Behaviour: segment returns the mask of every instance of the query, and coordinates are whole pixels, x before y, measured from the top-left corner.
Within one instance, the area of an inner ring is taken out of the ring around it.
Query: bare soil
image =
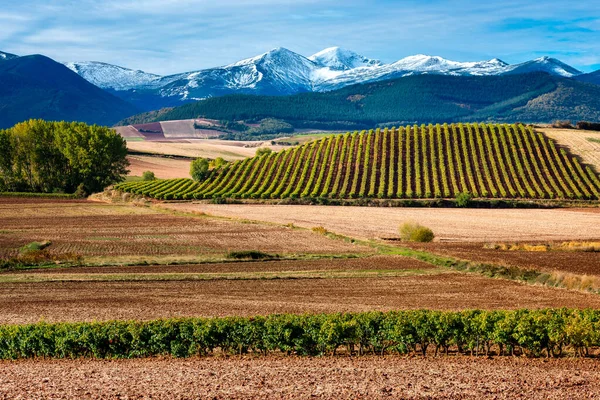
[[[56,254],[73,253],[89,256],[104,256],[108,258],[118,256],[190,255],[196,256],[216,254],[222,256],[231,251],[256,250],[274,254],[335,254],[373,252],[370,248],[332,239],[312,232],[272,225],[245,223],[209,217],[176,216],[146,207],[135,207],[125,204],[110,204],[93,202],[0,198],[0,257],[17,255],[20,247],[35,241],[51,240],[53,244],[47,249]]]
[[[600,397],[600,363],[592,359],[542,359],[506,358],[488,359],[471,357],[407,358],[398,356],[334,357],[307,358],[274,356],[256,358],[247,357],[172,359],[168,358],[124,360],[29,360],[0,362],[0,399],[44,398],[101,399],[145,398],[162,399],[280,399],[303,398],[338,399],[381,399],[385,398],[426,399],[590,399]]]
[[[0,323],[31,323],[43,320],[50,322],[125,319],[149,320],[158,318],[204,316],[246,316],[279,313],[384,311],[398,309],[425,309],[454,310],[478,308],[489,309],[542,308],[548,307],[600,308],[600,296],[578,292],[523,284],[505,280],[485,278],[480,276],[450,272],[430,275],[414,275],[390,278],[289,279],[215,280],[207,281],[79,282],[3,283],[0,287]]]
[[[160,206],[174,210],[203,212],[214,215],[274,222],[284,224],[291,223],[304,227],[322,226],[331,231],[357,238],[367,238],[398,237],[398,226],[406,221],[415,221],[432,229],[436,236],[436,241],[490,242],[496,241],[553,240],[583,240],[600,238],[600,214],[583,209],[576,213],[569,209],[462,209],[432,208],[392,208],[370,207],[243,204],[220,205],[193,203],[171,204],[167,203]]]
[[[161,142],[144,140],[145,141],[131,141],[127,143],[128,149],[133,151],[157,154],[185,156],[193,158],[202,157],[214,159],[214,158],[221,157],[229,161],[237,160],[254,156],[257,147],[265,146],[277,151],[290,147],[280,146],[272,146],[269,141],[265,142],[259,141],[233,141],[214,139],[170,139]],[[187,177],[187,173],[186,175],[181,177]]]
[[[374,270],[384,271],[389,270],[422,270],[435,269],[433,265],[401,256],[388,256],[379,255],[363,258],[301,260],[246,261],[235,261],[223,263],[210,263],[190,265],[165,265],[77,267],[10,271],[9,274],[56,274],[60,275],[69,274],[121,274],[192,273],[203,273],[270,272],[313,271],[341,271]],[[8,274],[0,272],[0,276]]]
[[[145,156],[128,156],[127,158],[131,164],[128,168],[130,171],[128,175],[133,176],[142,176],[143,172],[148,171],[152,171],[158,179],[163,179],[182,178],[189,177],[190,165],[191,161],[163,157]]]
[[[476,262],[493,263],[505,266],[514,266],[539,270],[548,272],[559,271],[577,274],[600,276],[600,253],[596,252],[552,251],[543,252],[525,251],[515,251],[491,249],[485,249],[482,243],[405,243],[401,245],[439,254]]]

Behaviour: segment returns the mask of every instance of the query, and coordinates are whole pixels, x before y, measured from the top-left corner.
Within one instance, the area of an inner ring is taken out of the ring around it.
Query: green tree
[[[123,175],[127,173],[128,162],[126,158],[127,149],[125,140],[110,128],[74,122],[49,122],[41,120],[28,120],[0,133],[0,178],[11,192],[19,190],[38,192],[67,192],[72,193],[82,184],[87,193],[101,191],[106,186],[123,180]]]
[[[227,164],[228,162],[221,157],[217,157],[217,158],[210,162],[210,167],[214,169],[220,168],[221,167]]]
[[[208,160],[204,158],[198,158],[192,161],[190,165],[190,174],[195,181],[201,181],[207,178],[209,173],[209,168],[210,164]]]
[[[256,156],[260,157],[266,155],[268,155],[272,153],[272,149],[265,147],[261,147],[256,150]]]
[[[154,172],[150,171],[144,171],[142,175],[142,180],[145,181],[152,181],[156,179]]]

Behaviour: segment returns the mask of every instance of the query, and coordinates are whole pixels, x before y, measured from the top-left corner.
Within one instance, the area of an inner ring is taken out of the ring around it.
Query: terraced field
[[[246,198],[278,199],[289,198],[403,198],[416,199],[451,198],[466,191],[478,198],[559,199],[600,199],[600,178],[592,167],[585,165],[550,138],[524,125],[438,124],[359,132],[330,136],[287,150],[237,161],[223,168],[215,169],[204,182],[182,179],[117,184],[117,189],[161,199]]]

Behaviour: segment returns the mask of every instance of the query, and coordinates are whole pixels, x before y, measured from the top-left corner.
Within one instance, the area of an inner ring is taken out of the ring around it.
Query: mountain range
[[[537,121],[551,120],[552,109],[557,110],[555,118],[569,114],[566,104],[578,107],[577,118],[595,117],[597,109],[589,104],[575,104],[572,98],[579,96],[579,100],[593,99],[596,94],[595,85],[600,84],[600,71],[586,74],[554,58],[543,57],[511,66],[498,58],[476,62],[458,62],[435,56],[417,55],[407,57],[392,63],[384,63],[338,47],[331,47],[307,57],[283,48],[277,48],[262,54],[224,66],[165,76],[158,75],[100,62],[56,62],[42,55],[22,56],[0,52],[0,128],[28,118],[79,120],[92,123],[111,124],[140,112],[181,106],[187,103],[233,95],[285,96],[334,92],[364,84],[423,76],[441,77],[433,80],[415,81],[430,90],[427,83],[434,82],[447,90],[446,97],[453,98],[452,92],[464,90],[452,85],[462,85],[468,81],[452,78],[479,78],[480,86],[488,79],[496,85],[513,84],[528,85],[528,79],[506,80],[490,78],[517,76],[532,76],[539,73],[556,79],[541,85],[552,92],[534,91],[538,96],[547,95],[553,99],[553,105],[544,108],[544,113]],[[488,92],[477,95],[493,98],[504,88],[488,85]],[[480,109],[476,98],[469,98],[470,105],[462,106],[475,110]],[[402,112],[400,120],[418,120]],[[437,107],[441,103],[433,101],[421,107]],[[529,90],[519,94],[535,101]],[[362,107],[365,103],[357,100],[352,107]],[[376,119],[356,117],[360,120],[386,122]],[[351,89],[362,97],[363,89]],[[520,103],[512,97],[501,100]],[[419,116],[434,115],[421,110]],[[373,86],[371,90],[382,90],[382,86]],[[480,100],[480,104],[492,105],[486,100]],[[462,112],[448,115],[460,116],[466,113]],[[217,101],[207,103],[226,105]],[[577,80],[586,84],[574,85]],[[413,97],[419,89],[414,87]],[[477,92],[469,89],[468,94]]]
[[[499,59],[476,62],[460,62],[448,60],[438,56],[414,55],[389,64],[362,56],[352,51],[334,46],[307,57],[284,48],[277,48],[262,54],[224,66],[165,76],[156,75],[98,62],[67,62],[65,65],[99,87],[106,89],[143,110],[150,110],[230,94],[285,95],[307,92],[324,92],[359,83],[365,83],[414,75],[433,74],[456,76],[491,76],[540,72],[567,78],[585,76],[582,72],[554,58],[544,57],[518,64],[510,65]]]

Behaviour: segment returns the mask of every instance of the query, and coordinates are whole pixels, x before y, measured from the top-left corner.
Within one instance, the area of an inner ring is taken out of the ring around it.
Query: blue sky
[[[284,47],[307,56],[327,47],[339,46],[353,50],[368,57],[390,62],[415,54],[437,55],[460,61],[475,61],[497,57],[514,64],[548,54],[586,72],[600,68],[600,1],[477,1],[305,0],[286,1],[264,0],[141,0],[96,0],[3,0],[0,10],[0,50],[21,55],[40,53],[61,61],[101,61],[161,74],[183,72],[226,64],[262,53],[274,47]]]

